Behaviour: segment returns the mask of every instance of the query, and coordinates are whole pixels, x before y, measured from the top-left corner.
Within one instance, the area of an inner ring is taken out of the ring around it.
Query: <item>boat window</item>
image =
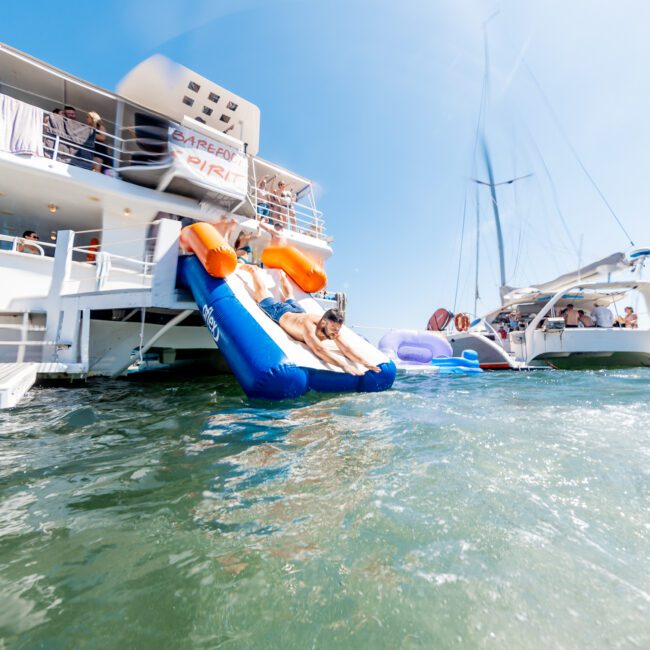
[[[230,120],[230,116],[223,114],[222,114],[220,118],[221,121],[225,123],[228,123]]]
[[[189,106],[193,106],[194,102],[194,99],[187,96],[184,96],[182,102],[183,100],[183,103]]]
[[[219,95],[213,92],[210,92],[208,96],[208,99],[213,102],[216,103],[219,101],[220,97]]]
[[[235,103],[231,101],[229,101],[227,105],[227,108],[232,111],[234,111],[237,109],[238,105]]]
[[[207,106],[204,106],[202,110],[203,113],[208,116],[212,115],[213,111],[213,109]]]
[[[197,116],[195,119],[196,121],[201,123],[206,124],[206,123],[205,119],[200,116]]]
[[[195,82],[191,81],[190,81],[187,88],[193,92],[198,92],[200,89],[200,85]]]

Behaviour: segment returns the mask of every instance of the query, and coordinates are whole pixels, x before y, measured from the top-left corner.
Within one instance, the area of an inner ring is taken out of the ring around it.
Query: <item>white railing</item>
[[[249,185],[249,193],[256,210],[257,218],[271,224],[278,223],[284,228],[312,236],[321,239],[325,239],[324,221],[322,212],[310,206],[295,200],[288,201],[280,196],[278,191],[262,189],[254,185]]]
[[[156,263],[151,260],[156,237],[148,237],[133,239],[111,240],[110,246],[135,244],[143,248],[142,258],[131,257],[111,252],[102,251],[99,239],[106,230],[98,230],[72,231],[73,244],[68,253],[70,261],[85,267],[94,268],[96,289],[101,290],[105,288],[115,274],[119,273],[122,279],[130,278],[134,285],[146,284],[151,276]],[[56,250],[56,243],[40,241],[36,244],[34,240],[14,236],[0,235],[0,242],[8,242],[11,246],[7,249],[17,254],[32,255],[54,258]],[[89,236],[96,235],[97,242],[75,246],[74,242],[82,234],[87,241]],[[154,226],[159,222],[151,222]],[[113,231],[127,229],[112,229]]]
[[[55,244],[43,241],[29,239],[24,237],[1,235],[0,233],[0,242],[8,242],[10,246],[4,249],[14,252],[42,256],[40,257],[46,256],[44,248],[53,250],[55,248]]]

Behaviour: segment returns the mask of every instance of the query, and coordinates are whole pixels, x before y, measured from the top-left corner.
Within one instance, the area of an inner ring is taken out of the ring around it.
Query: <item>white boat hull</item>
[[[503,346],[492,340],[485,333],[469,332],[452,334],[449,339],[455,355],[460,355],[464,350],[472,349],[478,352],[480,364],[483,369],[520,369],[524,367],[555,367],[565,369],[590,369],[650,366],[650,331],[619,328],[578,328],[559,331],[546,331],[539,329],[529,332],[512,332]]]

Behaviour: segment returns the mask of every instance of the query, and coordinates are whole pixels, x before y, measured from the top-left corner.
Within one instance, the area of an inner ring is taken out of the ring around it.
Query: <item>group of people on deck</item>
[[[566,328],[585,328],[596,327],[603,328],[622,327],[634,329],[638,327],[638,318],[632,306],[625,306],[625,316],[619,316],[615,318],[613,312],[603,304],[596,302],[590,314],[586,314],[584,310],[576,310],[573,304],[568,304],[565,309],[560,312],[565,321]]]
[[[295,230],[296,228],[296,215],[293,205],[296,200],[296,195],[292,187],[283,180],[279,180],[275,186],[273,183],[276,175],[265,175],[259,181],[257,187],[257,213],[263,221],[272,225],[279,224],[283,227],[289,226]]]
[[[96,111],[91,111],[86,114],[85,124],[95,131],[93,156],[92,157],[92,170],[96,172],[105,174],[109,173],[113,166],[113,160],[108,147],[106,143],[107,139],[107,131],[104,123],[100,115]],[[53,109],[52,114],[61,116],[67,119],[80,122],[78,118],[76,108],[70,105],[67,105],[62,109],[57,108]]]

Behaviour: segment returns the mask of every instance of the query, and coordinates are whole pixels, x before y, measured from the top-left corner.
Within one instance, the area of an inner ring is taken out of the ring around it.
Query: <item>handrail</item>
[[[249,186],[249,195],[252,196],[258,217],[267,218],[271,221],[277,221],[284,227],[311,235],[324,240],[324,221],[322,217],[322,212],[293,200],[289,205],[281,205],[279,196],[271,191]]]
[[[18,251],[17,248],[20,244],[38,249],[38,255],[44,258],[45,254],[43,247],[54,247],[55,245],[48,242],[40,242],[40,240],[28,240],[24,237],[4,235],[0,234],[0,241],[6,241],[12,243],[11,251],[20,253],[33,255],[35,253],[27,253],[24,251]]]

